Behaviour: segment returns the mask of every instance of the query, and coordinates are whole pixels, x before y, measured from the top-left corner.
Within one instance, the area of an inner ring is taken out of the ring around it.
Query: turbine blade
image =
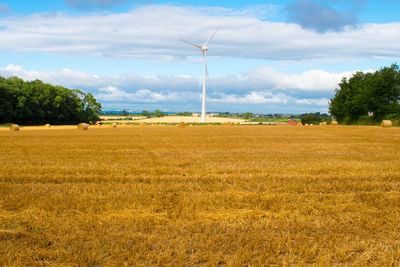
[[[193,43],[189,41],[183,39],[179,39],[182,41],[188,44],[196,47],[201,49],[201,46]]]
[[[219,29],[215,30],[214,32],[207,41],[204,45],[206,47],[208,47],[208,43],[209,44],[211,40],[214,36],[218,30]]]

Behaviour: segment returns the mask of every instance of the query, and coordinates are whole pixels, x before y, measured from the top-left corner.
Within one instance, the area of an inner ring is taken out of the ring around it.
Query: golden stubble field
[[[20,132],[0,131],[0,266],[54,266],[58,265],[83,266],[159,265],[163,266],[226,265],[306,265],[399,266],[400,260],[400,128],[328,126],[314,127],[267,126],[248,126],[138,127],[90,128],[87,132],[74,129],[30,130],[23,128]]]

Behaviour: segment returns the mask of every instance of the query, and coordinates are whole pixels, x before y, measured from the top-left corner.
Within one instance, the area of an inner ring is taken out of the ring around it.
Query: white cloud
[[[147,89],[140,89],[133,93],[128,93],[121,90],[113,86],[109,86],[105,88],[99,88],[100,91],[105,92],[95,95],[100,100],[114,102],[118,102],[149,103],[153,103],[169,101],[176,101],[180,99],[179,95],[173,91],[173,93],[167,92],[153,92]]]
[[[202,82],[201,78],[185,75],[164,75],[144,76],[132,73],[128,74],[114,75],[104,75],[90,74],[65,68],[57,71],[43,71],[25,70],[23,66],[10,64],[5,67],[0,69],[0,75],[7,77],[13,76],[17,76],[26,80],[30,80],[39,79],[49,83],[62,85],[67,87],[80,88],[91,88],[106,91],[107,88],[123,88],[129,90],[137,90],[144,89],[162,91],[175,91],[196,92],[200,89]],[[333,92],[343,77],[350,77],[353,72],[332,73],[319,70],[312,70],[298,74],[286,74],[278,71],[270,67],[261,66],[254,70],[237,76],[228,76],[212,77],[208,85],[208,90],[212,92],[231,94],[232,92],[241,94],[253,91],[263,91],[267,90],[280,92],[284,91],[299,92],[318,92],[322,93]],[[249,98],[258,99],[259,95],[249,96]]]
[[[109,58],[147,59],[168,61],[181,60],[190,55],[197,55],[197,51],[179,41],[180,37],[196,42],[204,42],[212,31],[219,27],[219,31],[213,42],[209,53],[213,56],[234,57],[244,57],[268,59],[339,59],[383,57],[392,59],[400,57],[400,36],[398,32],[400,23],[372,24],[365,24],[355,28],[346,28],[341,32],[333,32],[319,33],[303,29],[299,25],[279,22],[271,22],[260,19],[257,11],[240,12],[222,8],[181,7],[166,5],[150,5],[134,9],[127,13],[109,14],[96,13],[74,16],[65,13],[39,14],[16,18],[8,17],[0,19],[0,25],[5,28],[0,31],[1,51],[36,52],[74,56],[99,56]],[[270,6],[267,10],[273,10]]]
[[[211,80],[207,90],[208,106],[217,110],[234,110],[240,107],[245,111],[257,110],[261,112],[268,107],[274,107],[270,112],[296,112],[296,107],[303,107],[299,112],[319,111],[326,112],[328,105],[328,99],[332,96],[333,90],[342,77],[352,73],[333,73],[317,70],[308,71],[301,74],[284,74],[270,67],[260,67],[255,70],[238,76],[226,76]],[[17,76],[27,80],[39,79],[49,83],[61,85],[70,88],[76,88],[92,92],[99,101],[103,103],[103,107],[114,106],[125,107],[135,105],[150,109],[156,105],[156,109],[167,106],[171,109],[183,107],[187,110],[195,110],[201,101],[201,79],[185,75],[142,76],[137,74],[109,75],[90,74],[69,69],[63,69],[51,72],[27,70],[18,65],[9,65],[0,69],[0,76],[8,77]]]
[[[314,105],[320,106],[324,107],[328,105],[329,99],[325,98],[322,98],[318,99],[298,99],[294,102],[297,104]]]
[[[280,93],[274,94],[269,91],[260,92],[254,91],[256,92],[251,92],[242,96],[234,95],[236,94],[223,94],[225,93],[216,94],[217,98],[212,96],[208,97],[208,101],[218,103],[242,104],[280,104],[278,103],[284,104],[288,104],[288,96]]]
[[[279,90],[292,90],[315,91],[331,91],[336,88],[343,77],[351,77],[352,72],[333,73],[320,70],[311,70],[298,74],[287,74],[277,71],[270,67],[261,66],[255,70],[245,74],[244,77],[247,81],[255,86],[261,85],[265,86],[268,85],[270,89]]]

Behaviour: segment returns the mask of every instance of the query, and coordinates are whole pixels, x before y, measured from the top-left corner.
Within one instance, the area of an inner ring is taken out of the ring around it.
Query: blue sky
[[[220,28],[209,46],[208,58],[207,111],[216,111],[271,113],[282,113],[327,112],[329,100],[342,77],[349,77],[356,71],[373,71],[400,61],[400,23],[399,18],[400,0],[344,0],[224,1],[88,0],[62,0],[42,1],[0,0],[0,77],[18,76],[26,80],[38,79],[70,88],[77,88],[93,93],[106,109],[152,110],[157,109],[168,111],[201,111],[202,60],[200,51],[181,42],[182,38],[198,43],[204,42],[215,29]]]

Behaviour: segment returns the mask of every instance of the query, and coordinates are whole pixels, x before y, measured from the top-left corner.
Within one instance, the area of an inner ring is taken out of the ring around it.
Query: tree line
[[[17,77],[4,78],[0,76],[0,123],[16,123],[26,125],[36,125],[48,123],[53,124],[75,124],[81,122],[87,122],[99,120],[98,114],[101,110],[101,104],[97,102],[91,93],[85,93],[79,90],[66,88],[45,83],[39,80],[29,81],[25,81]]]
[[[328,114],[317,112],[315,113],[310,113],[302,114],[300,119],[302,124],[312,124],[317,125],[322,122],[325,122],[330,123],[331,121],[331,119]]]
[[[339,122],[346,123],[352,123],[360,121],[371,120],[378,122],[383,119],[400,119],[400,73],[398,65],[393,64],[389,67],[385,67],[373,73],[368,73],[358,72],[348,79],[344,77],[329,104],[329,111]]]

